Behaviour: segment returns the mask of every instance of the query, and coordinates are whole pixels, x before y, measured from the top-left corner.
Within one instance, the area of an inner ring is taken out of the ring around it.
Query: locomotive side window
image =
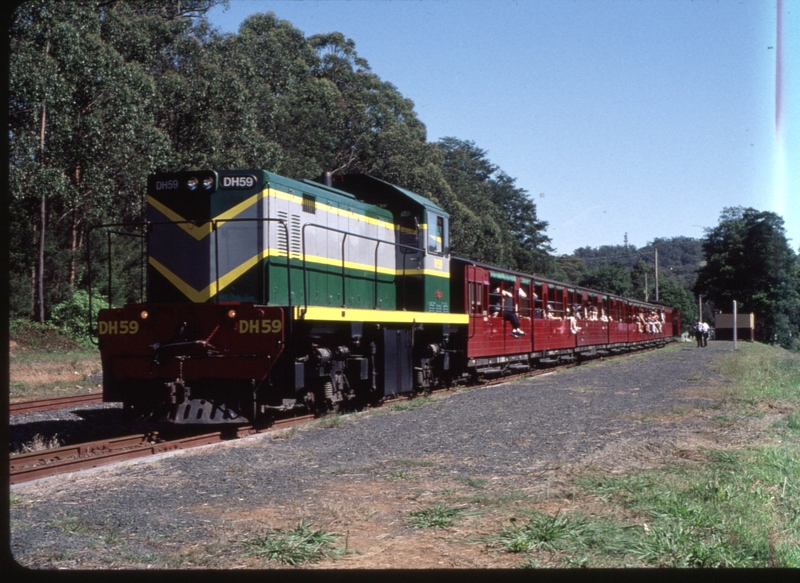
[[[444,217],[439,216],[429,213],[428,236],[428,251],[440,255],[444,253],[444,244],[445,232]]]

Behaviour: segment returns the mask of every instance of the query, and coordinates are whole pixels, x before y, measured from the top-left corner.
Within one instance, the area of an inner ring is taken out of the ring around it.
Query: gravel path
[[[353,505],[360,499],[366,505],[410,487],[405,481],[388,479],[405,468],[435,484],[458,478],[488,481],[524,489],[540,487],[572,467],[593,465],[610,468],[646,466],[704,429],[708,415],[683,415],[681,411],[702,411],[714,402],[699,389],[725,381],[711,367],[717,356],[732,350],[732,343],[713,342],[704,350],[687,344],[611,361],[595,363],[499,386],[455,393],[416,409],[347,417],[339,428],[301,430],[284,439],[262,436],[142,463],[131,464],[15,487],[11,494],[11,550],[18,563],[33,568],[99,568],[120,564],[146,567],[155,557],[207,548],[251,527],[254,519],[294,525],[300,516],[281,514],[339,491]]]

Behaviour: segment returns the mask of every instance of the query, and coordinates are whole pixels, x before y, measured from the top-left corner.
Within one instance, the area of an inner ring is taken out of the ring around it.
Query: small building
[[[715,340],[733,340],[734,318],[733,314],[717,313],[715,319]],[[748,314],[737,314],[736,321],[736,326],[737,340],[754,341],[755,317],[753,313]]]

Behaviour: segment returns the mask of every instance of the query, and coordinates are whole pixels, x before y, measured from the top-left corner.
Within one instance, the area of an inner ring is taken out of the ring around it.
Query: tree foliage
[[[196,168],[265,168],[293,178],[312,178],[326,171],[368,173],[432,198],[452,214],[452,252],[527,271],[547,269],[551,262],[545,223],[537,219],[535,205],[510,177],[488,161],[486,154],[473,144],[454,140],[436,144],[427,142],[425,126],[418,118],[412,101],[372,72],[367,61],[357,53],[355,42],[337,31],[308,37],[272,12],[250,15],[235,34],[220,34],[203,17],[219,0],[79,0],[72,2],[31,0],[14,12],[10,28],[9,129],[12,242],[11,263],[12,314],[31,313],[42,319],[86,284],[87,273],[82,260],[87,224],[140,219],[146,176],[154,171]],[[113,294],[136,298],[135,285],[124,277],[114,284]],[[128,266],[131,258],[120,256],[113,261]],[[458,168],[458,159],[474,164],[472,168]]]
[[[702,245],[706,263],[699,271],[694,290],[712,302],[716,308],[731,313],[733,300],[737,300],[739,313],[754,312],[756,320],[755,336],[758,340],[779,344],[787,348],[800,349],[800,273],[797,256],[788,244],[781,218],[774,213],[741,207],[724,208],[717,227],[707,229]]]
[[[538,219],[535,205],[525,190],[517,187],[514,180],[489,161],[487,153],[472,142],[449,137],[440,140],[438,145],[443,155],[442,167],[445,179],[457,199],[444,206],[453,216],[452,244],[460,255],[500,266],[548,275],[555,271],[555,262],[551,255],[550,239],[545,234],[547,223]]]
[[[89,275],[83,260],[88,224],[141,219],[146,178],[151,172],[197,168],[264,168],[294,178],[313,178],[325,172],[365,172],[433,199],[451,215],[451,250],[454,255],[623,294],[653,298],[652,257],[655,247],[660,252],[661,293],[684,302],[701,258],[698,241],[687,238],[657,239],[643,248],[616,246],[577,249],[573,256],[553,257],[546,226],[530,196],[475,143],[450,136],[432,144],[412,104],[393,84],[378,77],[357,50],[355,42],[336,31],[309,37],[271,12],[250,15],[235,34],[218,33],[204,17],[209,8],[228,0],[32,0],[21,5],[11,18],[9,71],[10,283],[12,316],[33,315],[38,319],[52,318],[54,305],[68,305],[76,291],[85,288]],[[101,291],[133,302],[141,297],[140,273],[134,266],[140,243],[133,240],[121,244],[111,260],[121,275]],[[771,293],[791,288],[791,277],[777,280],[746,301],[767,307]],[[795,325],[790,309],[780,309],[770,325],[786,337]]]

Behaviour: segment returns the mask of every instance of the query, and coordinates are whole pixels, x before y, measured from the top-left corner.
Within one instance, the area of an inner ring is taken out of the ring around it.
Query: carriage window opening
[[[532,317],[530,285],[529,282],[524,281],[520,283],[519,293],[519,315],[523,317],[530,318]]]
[[[491,278],[489,288],[489,310],[491,315],[495,317],[501,315],[503,302],[502,297],[502,293],[503,287],[501,282],[497,279]]]
[[[533,307],[535,311],[535,318],[544,318],[544,303],[543,285],[540,283],[535,283],[534,288]]]
[[[547,314],[549,318],[558,319],[563,319],[565,315],[564,310],[563,288],[559,291],[556,286],[550,285],[548,287],[548,299]]]
[[[307,194],[303,194],[302,199],[302,207],[303,211],[311,214],[315,214],[316,210],[316,197]]]

